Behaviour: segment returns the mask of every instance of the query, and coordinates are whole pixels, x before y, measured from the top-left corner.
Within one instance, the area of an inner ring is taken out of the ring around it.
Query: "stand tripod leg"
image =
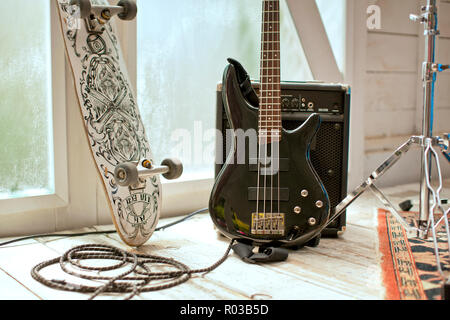
[[[450,229],[448,219],[448,214],[450,210],[445,210],[442,206],[440,195],[443,186],[442,183],[442,176],[437,152],[433,149],[431,140],[427,138],[424,157],[425,161],[425,180],[428,192],[432,198],[432,204],[430,208],[428,220],[428,228],[431,229],[435,251],[436,262],[438,271],[444,280],[444,287],[446,286],[445,281],[447,280],[441,266],[440,249],[438,245],[437,232],[437,228],[443,220],[445,223],[445,228],[448,245],[447,252],[450,253]],[[437,169],[438,183],[437,189],[432,187],[431,180],[431,175],[429,171],[432,162],[428,163],[428,159],[432,160],[433,158]],[[434,218],[435,208],[442,212],[442,218],[435,224]]]
[[[394,206],[382,192],[381,190],[377,188],[373,183],[371,186],[371,190],[374,194],[383,204],[391,213],[403,227],[409,236],[416,236],[418,231],[420,231],[418,229],[413,227],[404,220]]]
[[[327,224],[323,228],[327,227],[329,225],[345,211],[347,207],[351,204],[362,194],[370,187],[372,186],[374,182],[393,166],[406,152],[408,152],[412,144],[417,143],[419,138],[413,136],[406,142],[402,145],[380,166],[372,173],[368,179],[350,193],[341,203],[337,205],[334,211]]]

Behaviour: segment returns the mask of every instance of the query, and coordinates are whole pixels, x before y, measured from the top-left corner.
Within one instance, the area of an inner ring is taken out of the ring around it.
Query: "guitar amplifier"
[[[347,196],[348,166],[350,103],[350,89],[347,85],[335,84],[328,84],[317,82],[282,82],[281,89],[282,122],[284,128],[290,130],[295,129],[304,123],[313,112],[321,115],[322,122],[319,130],[311,146],[310,156],[312,164],[319,176],[328,194],[332,210]],[[220,83],[217,87],[217,115],[216,124],[217,128],[222,134],[223,139],[217,139],[216,150],[222,150],[216,153],[215,177],[219,173],[230,151],[231,142],[227,140],[226,130],[231,128],[224,109],[222,98],[222,87]],[[335,237],[345,232],[346,222],[346,215],[344,213],[327,227],[321,234],[325,237]],[[259,85],[257,82],[251,84],[258,95],[259,93]]]

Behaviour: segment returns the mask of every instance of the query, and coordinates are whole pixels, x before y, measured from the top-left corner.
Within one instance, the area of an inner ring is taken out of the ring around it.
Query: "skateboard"
[[[115,31],[114,17],[124,20],[133,20],[136,16],[138,10],[134,1],[122,0],[116,5],[111,5],[105,0],[55,0],[59,11],[62,35],[64,39],[67,56],[70,64],[82,118],[93,158],[94,159],[108,199],[113,222],[120,237],[128,246],[139,246],[148,241],[155,229],[159,219],[161,204],[161,185],[159,173],[169,179],[177,179],[182,173],[182,163],[176,159],[165,159],[161,166],[154,166],[151,150],[123,58],[119,41]]]

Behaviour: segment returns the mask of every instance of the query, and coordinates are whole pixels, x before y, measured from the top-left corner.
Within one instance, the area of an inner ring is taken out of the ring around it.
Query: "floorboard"
[[[169,289],[141,294],[134,299],[163,300],[187,300],[194,299],[217,300],[267,299],[288,300],[343,300],[362,299],[369,300],[384,299],[385,289],[382,284],[378,241],[376,211],[381,205],[370,192],[366,192],[350,206],[347,212],[347,231],[338,239],[323,238],[318,247],[305,247],[295,251],[290,250],[288,261],[263,265],[246,264],[233,254],[218,268],[206,274],[194,274],[190,280],[178,286]],[[0,247],[0,300],[26,299],[73,300],[87,299],[88,295],[71,292],[63,292],[46,287],[33,279],[30,272],[35,265],[49,259],[58,257],[73,247],[86,244],[101,244],[110,245],[134,252],[170,257],[184,263],[192,269],[203,268],[211,265],[221,258],[229,244],[229,240],[216,231],[208,214],[201,214],[181,224],[155,233],[147,244],[137,249],[133,249],[125,245],[116,234],[92,235],[72,238],[60,237],[35,239]],[[413,184],[390,188],[384,190],[394,204],[406,199],[417,199],[418,185]],[[75,280],[60,270],[59,266],[53,266],[45,270],[46,275],[56,279]],[[113,225],[76,229],[69,232],[84,232],[113,230]],[[124,295],[102,295],[98,299],[123,299]],[[161,219],[160,225],[164,225],[178,218]],[[449,191],[450,183],[446,180],[444,193]],[[9,240],[0,238],[0,243]]]

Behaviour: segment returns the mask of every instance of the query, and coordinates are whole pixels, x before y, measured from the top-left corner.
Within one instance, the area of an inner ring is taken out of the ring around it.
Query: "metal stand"
[[[426,45],[423,67],[424,100],[422,136],[413,136],[396,150],[386,161],[371,174],[369,178],[352,192],[337,206],[328,223],[324,228],[330,224],[345,211],[347,207],[369,188],[399,222],[403,226],[409,237],[417,237],[421,239],[427,239],[430,232],[434,243],[437,268],[442,278],[443,284],[443,298],[450,299],[449,292],[450,277],[445,275],[442,269],[440,260],[439,249],[436,236],[436,229],[443,222],[447,235],[448,246],[447,250],[450,254],[450,231],[448,219],[450,208],[444,209],[440,196],[442,189],[442,176],[438,156],[435,147],[440,148],[445,157],[450,161],[449,133],[441,137],[433,137],[433,110],[434,88],[437,73],[449,69],[449,65],[435,64],[435,48],[436,36],[440,33],[437,29],[437,13],[436,0],[428,0],[427,6],[423,6],[421,15],[410,15],[410,19],[422,23],[425,28],[424,32]],[[419,218],[417,222],[417,227],[412,226],[402,218],[398,211],[385,195],[374,185],[375,181],[389,170],[413,145],[417,145],[422,149],[421,160],[420,195],[419,212]],[[431,181],[431,170],[433,160],[436,166],[438,186],[433,187]],[[436,222],[434,216],[437,210],[443,216]]]
[[[436,36],[440,33],[437,29],[437,13],[436,0],[428,0],[428,3],[426,7],[422,7],[422,16],[410,15],[411,20],[420,22],[425,28],[424,32],[426,49],[425,50],[425,61],[422,68],[424,89],[423,114],[422,136],[426,138],[432,138],[433,113],[432,106],[435,76],[434,66],[435,62],[435,48]],[[422,159],[420,189],[420,193],[419,228],[424,232],[428,227],[427,223],[430,210],[429,204],[430,200],[430,193],[427,186],[426,167],[425,168],[426,158],[425,146],[422,146]]]

